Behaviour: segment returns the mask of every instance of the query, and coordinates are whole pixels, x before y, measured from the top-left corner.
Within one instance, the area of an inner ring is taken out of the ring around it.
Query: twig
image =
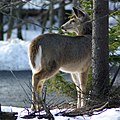
[[[54,120],[54,118],[49,109],[46,105],[44,101],[40,98],[39,97],[40,102],[46,113],[46,114],[49,118],[49,120]]]
[[[28,94],[25,89],[16,76],[13,72],[14,71],[10,70],[11,73],[15,79],[16,80],[17,80],[23,90],[25,94],[29,100],[30,102],[30,98]]]
[[[98,112],[104,109],[109,103],[110,102],[107,102],[98,108],[93,109],[92,112]]]
[[[11,7],[19,5],[20,3],[24,3],[20,1],[16,1],[18,2],[12,2],[9,4],[3,5],[5,6],[0,7],[0,11],[5,9],[6,8],[11,8]]]
[[[44,114],[42,115],[38,115],[37,113],[37,115],[34,113],[30,113],[32,114],[26,115],[20,118],[29,119],[31,119],[37,117],[39,118],[37,119],[43,119],[43,118],[51,120],[55,120],[54,119],[50,119],[49,115]]]

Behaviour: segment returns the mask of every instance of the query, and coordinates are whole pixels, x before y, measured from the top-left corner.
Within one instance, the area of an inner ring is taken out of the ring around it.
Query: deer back
[[[35,63],[36,55],[39,50],[39,46],[41,47],[42,53],[41,63],[42,67],[44,66],[49,67],[45,65],[53,64],[54,61],[54,65],[57,66],[61,67],[66,65],[68,64],[79,63],[85,61],[86,59],[90,59],[91,53],[91,38],[87,36],[73,36],[75,37],[68,36],[57,34],[44,34],[39,36],[35,39],[32,42],[30,46],[30,50],[31,52],[30,56],[31,62],[33,67],[35,67]]]

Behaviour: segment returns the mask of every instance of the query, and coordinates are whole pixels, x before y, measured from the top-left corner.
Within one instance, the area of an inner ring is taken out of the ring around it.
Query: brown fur
[[[86,90],[86,81],[88,73],[88,70],[90,66],[91,62],[91,47],[92,49],[91,42],[91,31],[92,27],[89,16],[85,13],[74,8],[74,14],[75,17],[70,19],[67,23],[66,23],[61,27],[65,30],[71,31],[71,30],[75,31],[78,35],[78,36],[71,37],[73,36],[68,36],[57,34],[47,34],[41,35],[34,39],[31,43],[29,49],[29,59],[34,70],[38,62],[35,62],[37,58],[39,54],[37,54],[39,50],[39,46],[40,46],[42,50],[42,54],[39,55],[41,56],[42,56],[40,60],[41,64],[41,66],[40,70],[35,73],[33,71],[32,82],[32,91],[33,91],[32,95],[32,99],[34,104],[38,104],[39,102],[38,97],[36,97],[36,92],[37,94],[41,93],[42,88],[44,81],[45,80],[56,74],[60,69],[64,72],[70,73],[72,77],[74,83],[75,83],[78,95],[77,106],[78,107],[85,105],[85,98],[84,94]],[[37,109],[36,106],[33,106],[33,109]]]
[[[41,36],[39,36],[35,38],[30,45],[29,48],[30,51],[28,52],[32,53],[30,55],[30,59],[32,63],[33,67],[35,67],[35,60],[34,62],[37,52],[38,52],[39,44],[35,44],[39,42],[37,41],[39,41]],[[32,52],[33,50],[34,52],[35,53]]]

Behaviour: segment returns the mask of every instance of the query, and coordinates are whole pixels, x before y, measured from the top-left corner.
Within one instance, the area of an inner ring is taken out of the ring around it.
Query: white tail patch
[[[28,55],[29,57],[29,63],[32,70],[32,74],[33,72],[34,74],[40,71],[41,70],[41,66],[42,52],[42,48],[43,47],[39,46],[38,51],[35,57],[35,62],[34,60],[35,64],[35,67],[33,67],[33,66],[30,59],[30,55]]]
[[[35,70],[38,71],[41,69],[41,65],[42,53],[42,49],[40,45],[39,47],[37,55],[36,53],[35,62]]]

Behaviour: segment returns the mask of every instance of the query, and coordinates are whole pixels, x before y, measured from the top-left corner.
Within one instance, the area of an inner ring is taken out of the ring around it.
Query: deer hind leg
[[[42,67],[42,69],[37,73],[33,74],[32,79],[32,99],[33,105],[31,106],[32,110],[38,110],[39,108],[39,103],[40,105],[39,100],[40,96],[42,93],[42,89],[44,81],[54,75],[59,69],[59,68],[55,62],[56,61],[50,61],[49,63]]]
[[[80,108],[81,106],[81,91],[79,77],[79,73],[72,73],[71,75],[72,79],[76,86],[77,94],[77,108]]]
[[[43,75],[44,77],[45,75],[45,74],[43,70],[39,71],[41,72],[32,75],[32,102],[31,109],[34,110],[39,110],[39,101],[40,95],[42,92],[43,82],[45,82],[41,79]],[[42,76],[39,76],[40,75]]]

